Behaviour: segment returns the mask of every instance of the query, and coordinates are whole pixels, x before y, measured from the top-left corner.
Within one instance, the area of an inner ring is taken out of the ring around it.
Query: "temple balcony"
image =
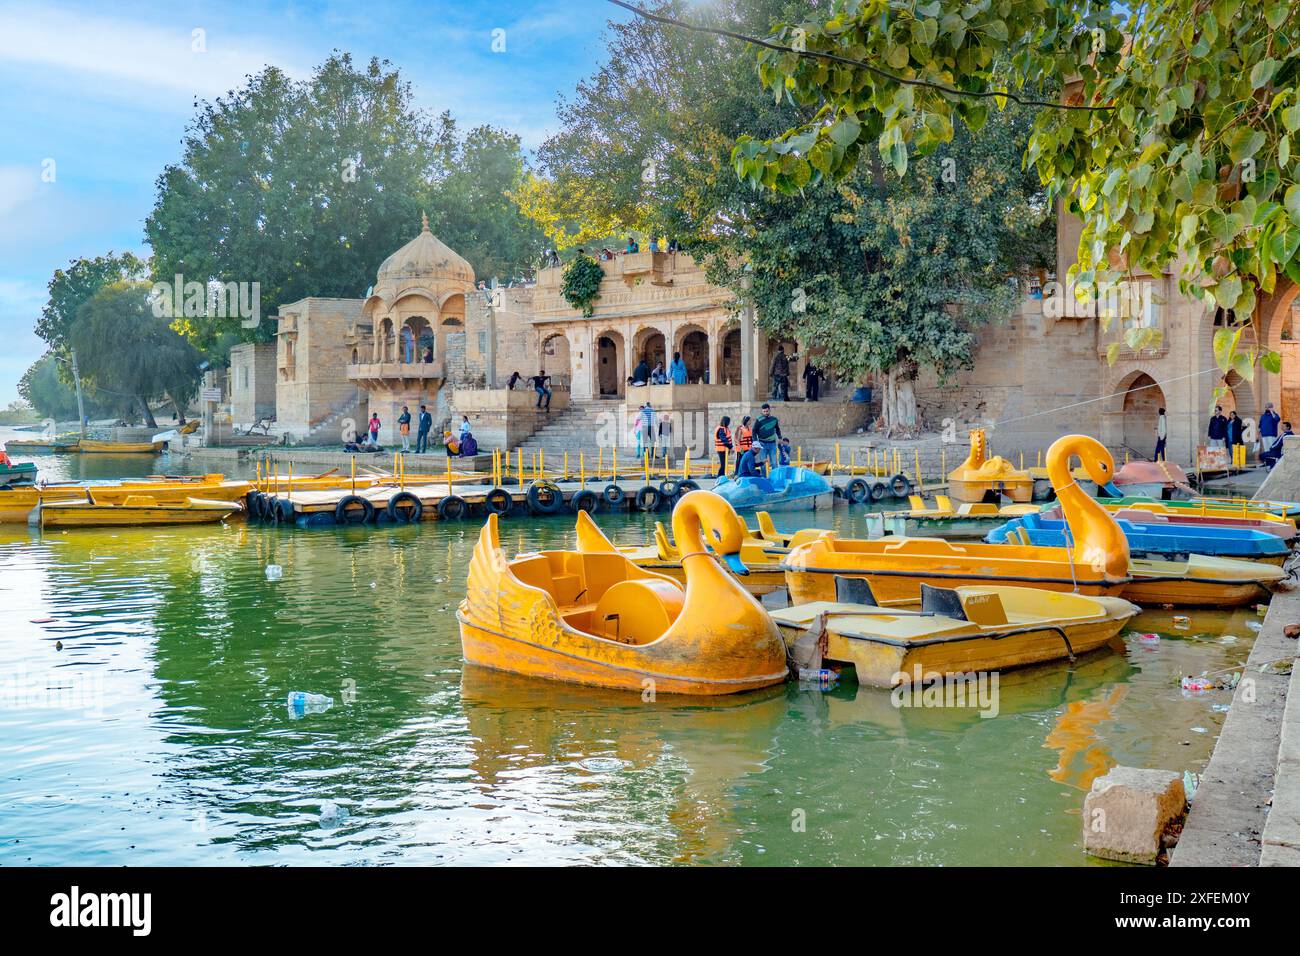
[[[347,378],[366,388],[402,386],[421,387],[428,382],[441,382],[444,377],[444,368],[441,360],[432,362],[400,362],[366,363],[347,366]]]

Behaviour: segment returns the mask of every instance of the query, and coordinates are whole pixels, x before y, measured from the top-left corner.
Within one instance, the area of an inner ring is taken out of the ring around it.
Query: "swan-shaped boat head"
[[[1047,470],[1074,541],[1075,559],[1111,578],[1120,579],[1128,577],[1130,558],[1127,538],[1111,514],[1080,487],[1071,472],[1070,463],[1072,457],[1077,456],[1083,469],[1100,488],[1111,484],[1115,471],[1114,457],[1097,439],[1082,435],[1069,435],[1059,439],[1049,448],[1046,459]]]

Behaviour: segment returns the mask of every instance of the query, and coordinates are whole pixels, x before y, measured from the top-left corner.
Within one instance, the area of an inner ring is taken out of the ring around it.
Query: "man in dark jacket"
[[[1226,448],[1228,433],[1228,419],[1223,415],[1222,406],[1216,406],[1214,414],[1210,420],[1208,429],[1209,447],[1214,448]]]
[[[773,386],[772,396],[774,400],[787,401],[789,390],[789,363],[790,359],[786,354],[783,345],[778,345],[777,351],[773,359],[770,370]]]
[[[418,420],[418,425],[416,449],[417,454],[425,453],[428,448],[428,437],[433,423],[431,414],[428,411],[426,406],[421,405]]]
[[[1266,404],[1264,411],[1259,418],[1258,427],[1261,450],[1271,447],[1277,435],[1280,422],[1280,415],[1274,410],[1274,406],[1271,402]]]

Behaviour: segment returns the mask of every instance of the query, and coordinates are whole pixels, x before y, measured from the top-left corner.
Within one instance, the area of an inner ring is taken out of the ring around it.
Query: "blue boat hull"
[[[1175,524],[1144,524],[1118,518],[1117,523],[1126,535],[1132,552],[1159,555],[1201,554],[1211,556],[1271,560],[1283,558],[1290,553],[1289,545],[1278,536],[1253,529],[1191,527]],[[989,543],[1006,543],[1015,539],[1017,529],[1023,529],[1034,546],[1068,547],[1066,522],[1058,519],[1044,519],[1035,514],[1014,519],[990,531],[985,540]]]

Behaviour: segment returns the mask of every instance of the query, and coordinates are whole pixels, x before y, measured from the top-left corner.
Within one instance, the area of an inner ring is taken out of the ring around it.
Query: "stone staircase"
[[[619,434],[628,430],[625,424],[613,421],[620,404],[612,401],[587,401],[573,403],[565,409],[553,411],[550,421],[520,445],[527,460],[534,452],[543,451],[549,460],[559,461],[567,451],[573,459],[581,450],[590,459],[598,455],[603,445],[608,459],[610,442],[617,440],[623,441]]]

